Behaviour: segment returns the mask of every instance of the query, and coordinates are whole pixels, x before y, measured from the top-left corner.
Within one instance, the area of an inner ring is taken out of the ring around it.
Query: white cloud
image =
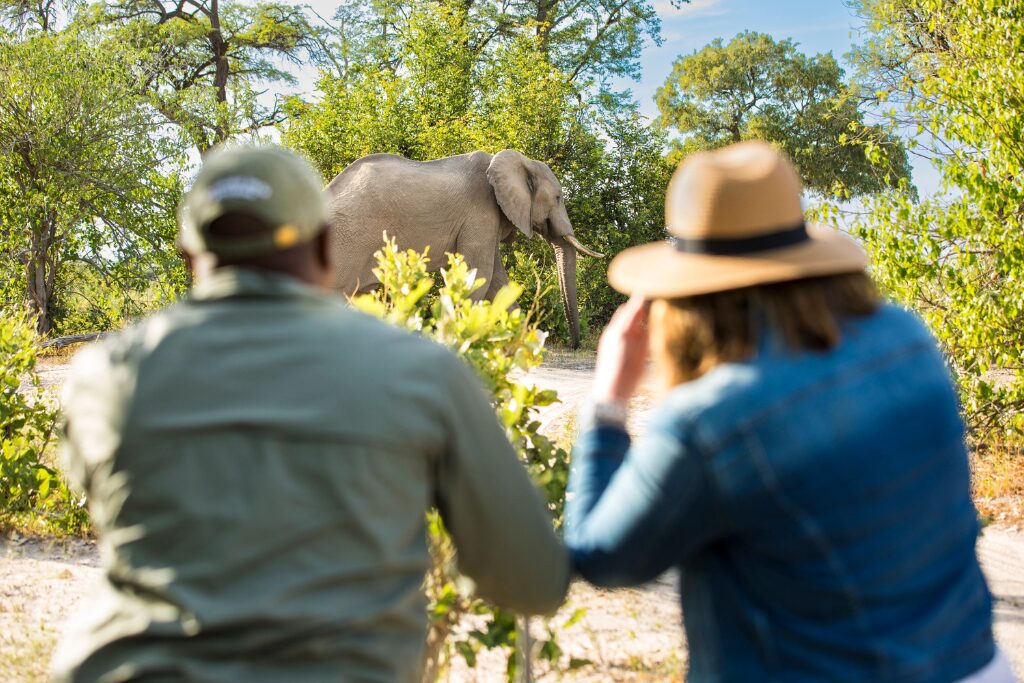
[[[672,4],[671,0],[656,0],[653,4],[654,8],[662,19],[693,16],[712,16],[725,14],[729,11],[722,5],[724,0],[692,0],[681,4],[677,7]]]

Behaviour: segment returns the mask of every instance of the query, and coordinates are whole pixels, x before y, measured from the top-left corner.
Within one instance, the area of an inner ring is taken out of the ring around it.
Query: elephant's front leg
[[[489,300],[493,300],[501,288],[509,284],[510,280],[507,272],[501,260],[500,250],[495,250],[494,260],[491,277],[486,287],[481,289],[487,289],[483,297]],[[518,307],[518,304],[513,304],[512,308]]]

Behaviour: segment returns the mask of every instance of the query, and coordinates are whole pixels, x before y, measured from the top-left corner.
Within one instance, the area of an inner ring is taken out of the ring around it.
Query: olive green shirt
[[[324,681],[415,681],[421,672],[426,622],[422,582],[429,563],[424,512],[436,505],[456,544],[460,570],[475,581],[479,595],[523,613],[549,612],[561,603],[568,583],[568,560],[537,492],[510,446],[476,377],[458,358],[438,344],[391,327],[288,277],[251,270],[223,269],[196,287],[190,299],[76,355],[65,390],[66,460],[72,481],[87,492],[102,548],[106,580],[82,609],[82,619],[66,634],[53,664],[57,680]]]

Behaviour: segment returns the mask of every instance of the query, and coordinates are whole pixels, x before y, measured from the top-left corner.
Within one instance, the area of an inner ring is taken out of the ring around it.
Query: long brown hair
[[[747,359],[753,355],[765,330],[770,328],[789,348],[826,351],[840,342],[840,318],[867,315],[876,310],[880,303],[878,290],[866,272],[854,273],[776,283],[676,299],[660,299],[652,302],[650,317],[652,354],[661,367],[668,388],[698,378],[720,364]]]

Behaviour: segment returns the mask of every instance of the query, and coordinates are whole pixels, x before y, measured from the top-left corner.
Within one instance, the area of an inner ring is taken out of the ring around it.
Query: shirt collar
[[[259,269],[234,267],[223,267],[215,270],[194,284],[190,293],[190,299],[199,301],[214,300],[237,297],[273,298],[322,298],[323,294],[319,290],[292,276]]]

